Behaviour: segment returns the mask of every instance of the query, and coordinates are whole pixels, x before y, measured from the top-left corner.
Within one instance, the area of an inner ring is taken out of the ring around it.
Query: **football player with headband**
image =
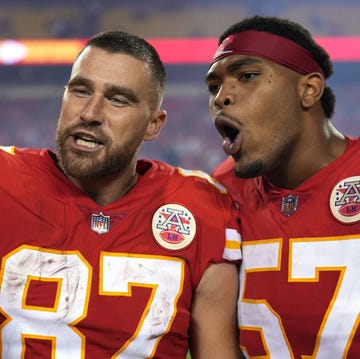
[[[328,54],[313,39],[308,30],[290,20],[271,17],[254,16],[232,25],[220,36],[219,45],[207,73],[206,82],[210,93],[209,108],[216,127],[223,139],[223,149],[229,156],[214,172],[214,176],[230,191],[240,207],[240,228],[243,260],[241,265],[238,310],[241,349],[247,358],[322,358],[360,358],[360,352],[360,206],[360,141],[339,132],[331,122],[335,104],[335,96],[325,81],[332,75],[332,64]]]
[[[155,49],[142,38],[122,31],[107,31],[90,39],[74,62],[68,83],[65,87],[56,135],[57,151],[4,147],[0,149],[1,260],[0,287],[0,358],[5,359],[80,359],[131,358],[184,359],[190,347],[192,359],[225,358],[238,359],[239,353],[236,307],[238,288],[239,237],[237,208],[221,185],[203,172],[180,169],[158,161],[137,159],[143,141],[155,140],[166,120],[166,113],[161,107],[166,77],[165,69]]]

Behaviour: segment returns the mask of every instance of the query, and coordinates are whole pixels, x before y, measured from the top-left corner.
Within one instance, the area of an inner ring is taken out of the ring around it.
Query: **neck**
[[[311,136],[306,135],[299,143],[294,150],[289,152],[272,172],[265,174],[264,178],[279,188],[294,189],[300,185],[318,171],[332,162],[344,153],[347,145],[347,140],[339,131],[338,132],[328,120],[320,131],[313,131]]]

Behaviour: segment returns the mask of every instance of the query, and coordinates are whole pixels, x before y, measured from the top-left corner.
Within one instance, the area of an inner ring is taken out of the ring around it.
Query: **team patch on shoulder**
[[[353,176],[345,179],[341,181],[334,187],[330,196],[330,208],[332,213],[336,219],[343,223],[349,224],[360,221],[360,176]]]
[[[195,237],[196,231],[196,223],[193,215],[186,207],[176,204],[166,204],[157,209],[153,215],[152,224],[152,228],[153,234],[158,244],[167,249],[176,250],[182,249],[189,245]]]

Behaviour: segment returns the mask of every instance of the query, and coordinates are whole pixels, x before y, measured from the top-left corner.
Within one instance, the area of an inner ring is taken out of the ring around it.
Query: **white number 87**
[[[77,251],[70,252],[42,250],[26,246],[22,246],[5,257],[2,264],[3,271],[1,277],[0,308],[7,318],[6,322],[2,325],[1,338],[2,358],[22,358],[25,350],[25,338],[47,339],[51,341],[53,357],[57,359],[78,359],[85,357],[84,349],[85,337],[73,326],[87,315],[92,275],[92,268],[83,256]],[[100,260],[100,272],[99,295],[131,296],[131,288],[135,286],[152,287],[152,293],[133,336],[121,347],[113,357],[118,358],[136,358],[153,357],[157,344],[170,327],[176,310],[176,304],[182,290],[183,284],[184,263],[179,258],[102,252]],[[53,307],[30,306],[26,301],[30,281],[34,279],[59,283]],[[167,310],[162,310],[165,306]]]

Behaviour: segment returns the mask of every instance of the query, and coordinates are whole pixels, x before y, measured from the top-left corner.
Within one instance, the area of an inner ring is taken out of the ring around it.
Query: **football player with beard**
[[[56,136],[57,151],[3,147],[0,151],[1,256],[2,260],[0,283],[1,358],[55,358],[60,359],[139,358],[184,359],[189,347],[193,358],[237,358],[239,354],[236,320],[236,306],[238,287],[237,265],[240,245],[236,208],[223,187],[205,173],[175,168],[163,162],[137,159],[142,143],[156,138],[166,121],[166,113],[161,107],[166,77],[165,70],[155,49],[143,39],[125,32],[109,31],[91,38],[74,62],[69,81],[65,87]]]

